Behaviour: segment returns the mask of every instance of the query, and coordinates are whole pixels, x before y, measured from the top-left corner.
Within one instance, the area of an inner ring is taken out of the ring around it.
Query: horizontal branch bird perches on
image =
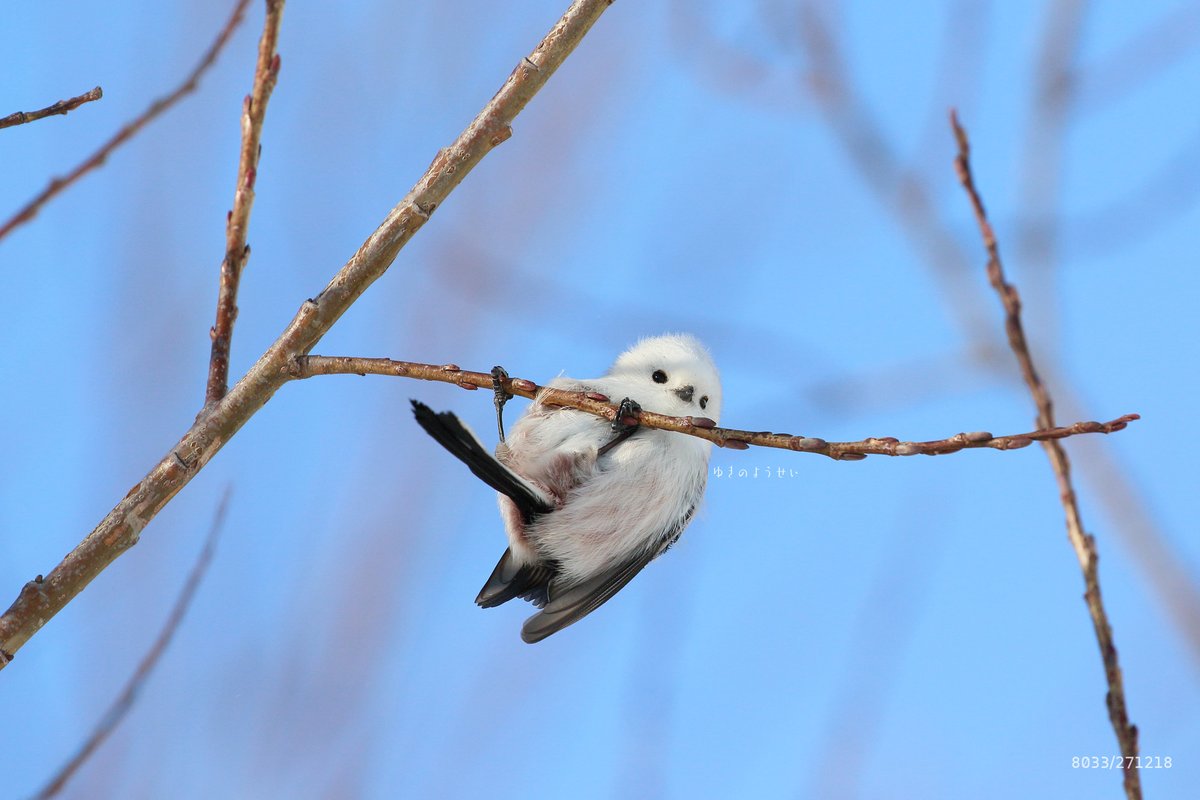
[[[746,449],[751,445],[819,454],[841,461],[863,460],[868,455],[900,456],[949,454],[963,449],[986,448],[1001,450],[1021,449],[1037,441],[1055,440],[1082,434],[1116,432],[1141,417],[1137,414],[1127,414],[1108,422],[1083,422],[1020,434],[995,436],[987,432],[960,433],[944,439],[923,442],[901,441],[892,437],[874,437],[852,442],[829,442],[823,439],[783,433],[739,430],[719,427],[706,417],[673,417],[642,410],[637,419],[641,425],[695,436],[729,449]],[[492,374],[462,370],[456,364],[434,365],[378,358],[339,357],[309,355],[296,357],[289,365],[289,377],[297,379],[333,374],[380,375],[450,383],[469,390],[494,388],[496,380]],[[575,408],[610,420],[615,418],[620,398],[605,398],[594,393],[573,392],[544,387],[523,378],[500,378],[501,388],[513,395],[533,399],[536,395],[546,404]]]

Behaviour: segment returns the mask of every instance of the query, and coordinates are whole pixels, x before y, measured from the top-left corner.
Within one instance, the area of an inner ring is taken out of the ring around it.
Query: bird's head
[[[709,352],[695,337],[684,334],[671,334],[642,340],[618,357],[607,375],[631,385],[629,396],[649,411],[675,416],[703,416],[718,421],[721,407],[721,388],[719,374]]]

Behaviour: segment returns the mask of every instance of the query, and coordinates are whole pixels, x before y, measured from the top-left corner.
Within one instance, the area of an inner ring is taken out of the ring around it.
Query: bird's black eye
[[[652,380],[657,383],[662,384],[668,382],[668,376],[664,371],[660,370],[655,370],[652,374]]]
[[[699,405],[701,409],[705,409],[707,405],[708,401],[708,396],[702,396],[699,401]]]

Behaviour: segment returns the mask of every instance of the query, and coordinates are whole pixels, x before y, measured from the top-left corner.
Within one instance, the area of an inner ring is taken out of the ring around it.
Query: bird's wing
[[[648,563],[671,547],[678,539],[692,517],[697,506],[693,505],[686,514],[666,531],[656,547],[651,547],[580,583],[557,590],[552,580],[548,588],[548,601],[541,612],[529,618],[523,625],[521,635],[525,643],[535,643],[581,619],[604,604],[635,577]]]
[[[519,564],[514,560],[510,548],[506,550],[476,598],[476,603],[480,606],[486,608],[497,606],[519,596],[540,608],[546,604],[548,584],[555,576],[555,569],[547,563]]]
[[[583,618],[609,600],[655,557],[656,551],[647,550],[589,579],[560,591],[556,592],[552,583],[549,590],[549,600],[541,611],[527,620],[522,627],[521,636],[526,643],[535,643]]]
[[[553,503],[542,491],[496,460],[460,419],[451,412],[435,412],[422,402],[411,400],[415,418],[423,429],[451,453],[468,466],[475,475],[497,491],[511,498],[527,521],[537,514],[548,513],[554,509]]]

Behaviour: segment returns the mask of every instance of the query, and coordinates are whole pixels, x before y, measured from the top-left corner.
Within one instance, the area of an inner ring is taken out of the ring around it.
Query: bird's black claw
[[[616,414],[611,424],[612,431],[619,433],[626,433],[639,426],[638,415],[641,411],[641,406],[635,401],[627,397],[621,401]]]
[[[615,434],[610,441],[598,449],[597,453],[598,457],[606,454],[619,444],[627,439],[637,431],[639,427],[638,415],[642,409],[639,404],[629,398],[624,398],[619,405],[617,412],[611,424],[611,428]]]
[[[502,444],[505,440],[503,424],[503,409],[506,402],[514,396],[505,389],[505,383],[510,377],[502,366],[496,365],[491,371],[493,382],[494,399],[496,410],[499,439]]]

